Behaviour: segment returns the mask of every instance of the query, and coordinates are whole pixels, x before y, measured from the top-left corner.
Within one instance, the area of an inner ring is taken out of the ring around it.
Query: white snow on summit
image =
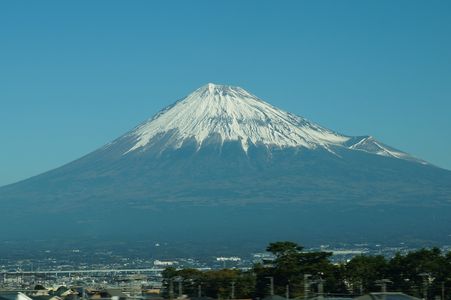
[[[212,138],[222,143],[229,141],[238,141],[246,153],[251,144],[273,148],[300,147],[311,149],[322,148],[333,153],[333,147],[344,147],[351,150],[360,151],[383,156],[426,163],[405,153],[380,143],[371,136],[353,137],[340,134],[309,121],[304,118],[279,109],[263,101],[240,87],[236,87],[209,83],[172,105],[162,110],[151,119],[126,135],[134,141],[124,154],[150,147],[154,138],[165,136],[163,149],[171,148],[178,149],[187,141],[195,141],[199,150],[207,140]]]
[[[200,147],[207,138],[214,136],[219,136],[222,142],[229,141],[240,141],[243,149],[247,151],[250,143],[257,145],[262,145],[274,147],[304,147],[312,149],[321,146],[327,148],[328,145],[338,145],[348,140],[349,138],[329,130],[300,117],[276,108],[265,102],[241,88],[222,85],[217,85],[209,83],[195,91],[174,105],[163,110],[149,121],[143,124],[130,134],[136,137],[137,142],[128,152],[144,147],[157,135],[166,133],[173,132],[171,144],[174,148],[179,148],[186,139],[194,138]]]

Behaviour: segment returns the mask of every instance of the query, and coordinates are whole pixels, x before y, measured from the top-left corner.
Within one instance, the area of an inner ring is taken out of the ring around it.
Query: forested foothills
[[[355,296],[370,292],[379,292],[385,287],[387,291],[397,291],[421,298],[433,299],[444,295],[446,299],[451,299],[451,252],[443,253],[439,248],[423,249],[403,254],[398,253],[392,258],[388,259],[382,256],[361,255],[355,257],[347,263],[335,264],[330,261],[332,253],[324,252],[304,252],[302,246],[292,242],[277,242],[269,244],[266,250],[273,254],[273,259],[256,264],[249,270],[227,269],[203,271],[192,269],[182,269],[168,268],[163,272],[164,284],[164,296],[168,298],[175,297],[182,293],[191,297],[250,298],[263,297],[274,294],[292,298],[314,296],[322,293],[335,296],[342,295]]]

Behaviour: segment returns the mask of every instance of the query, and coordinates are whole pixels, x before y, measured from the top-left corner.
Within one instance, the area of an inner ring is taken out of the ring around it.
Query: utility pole
[[[178,287],[179,297],[181,298],[183,294],[182,287],[182,278],[179,278],[178,283]]]
[[[235,283],[233,280],[231,283],[231,299],[235,299]]]
[[[285,295],[287,300],[289,300],[290,294],[289,284],[287,284],[286,287],[286,295]]]
[[[309,274],[304,274],[304,299],[307,299],[309,297],[310,287],[310,282],[309,278],[312,276]]]
[[[323,284],[325,280],[324,281],[321,277],[318,281],[318,298],[319,300],[323,300],[324,298],[324,289]]]
[[[386,300],[387,285],[388,283],[392,283],[392,281],[388,279],[383,279],[376,281],[376,284],[381,286],[382,298],[382,300]]]
[[[417,275],[421,276],[423,279],[423,299],[427,299],[427,296],[428,292],[427,294],[428,281],[430,274],[428,273],[421,273]]]
[[[270,295],[273,296],[274,296],[274,277],[270,276],[265,278],[268,278],[270,281]]]
[[[201,285],[200,283],[198,286],[198,298],[201,298],[202,294],[202,290]]]
[[[445,283],[443,280],[441,283],[441,299],[444,300],[445,300]]]
[[[387,291],[387,285],[388,283],[392,283],[392,281],[388,279],[383,279],[376,281],[376,284],[380,286],[381,286],[381,291],[382,293],[386,293]]]
[[[174,291],[173,282],[173,278],[170,278],[169,287],[169,294],[170,300],[172,300],[174,297]]]

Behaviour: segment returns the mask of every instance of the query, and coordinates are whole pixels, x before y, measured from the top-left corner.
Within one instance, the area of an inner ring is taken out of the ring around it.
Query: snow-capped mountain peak
[[[377,155],[418,162],[424,164],[425,162],[386,145],[378,141],[371,136],[359,136],[355,137],[343,135],[323,127],[300,116],[295,115],[275,107],[264,101],[240,87],[208,83],[172,105],[167,107],[126,135],[130,144],[124,154],[136,151],[144,151],[157,143],[160,148],[159,152],[169,149],[179,149],[186,143],[195,142],[199,150],[205,143],[213,141],[222,145],[226,142],[239,142],[243,150],[247,153],[250,145],[263,146],[269,149],[295,147],[311,149],[321,148],[335,154],[334,149],[340,147],[355,151],[362,151]]]
[[[215,137],[219,139],[221,143],[228,141],[239,141],[244,151],[248,150],[250,144],[281,148],[288,147],[305,147],[311,149],[321,146],[338,145],[348,140],[349,138],[322,127],[303,118],[279,109],[263,101],[240,87],[237,87],[208,83],[173,105],[163,110],[150,120],[139,126],[129,134],[136,138],[136,143],[130,148],[128,152],[143,148],[149,145],[154,137],[170,133],[173,137],[167,142],[168,147],[179,148],[187,139],[194,139],[200,148],[207,139]]]

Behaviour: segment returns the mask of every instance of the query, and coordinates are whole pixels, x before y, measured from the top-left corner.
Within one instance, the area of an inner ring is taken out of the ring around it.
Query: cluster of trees
[[[451,252],[443,253],[437,248],[419,250],[405,254],[396,254],[391,260],[381,256],[372,256],[366,255],[356,256],[346,264],[334,264],[330,261],[331,253],[325,252],[304,252],[302,247],[292,242],[278,242],[269,244],[266,250],[274,254],[274,260],[257,264],[250,270],[227,269],[219,270],[201,271],[193,269],[180,269],[168,268],[163,272],[164,284],[164,296],[169,298],[177,296],[180,292],[191,297],[236,298],[261,298],[272,293],[292,298],[310,296],[320,293],[339,295],[358,295],[370,292],[380,291],[382,285],[386,285],[387,291],[400,291],[421,298],[433,299],[437,296],[445,295],[445,299],[451,299]]]

